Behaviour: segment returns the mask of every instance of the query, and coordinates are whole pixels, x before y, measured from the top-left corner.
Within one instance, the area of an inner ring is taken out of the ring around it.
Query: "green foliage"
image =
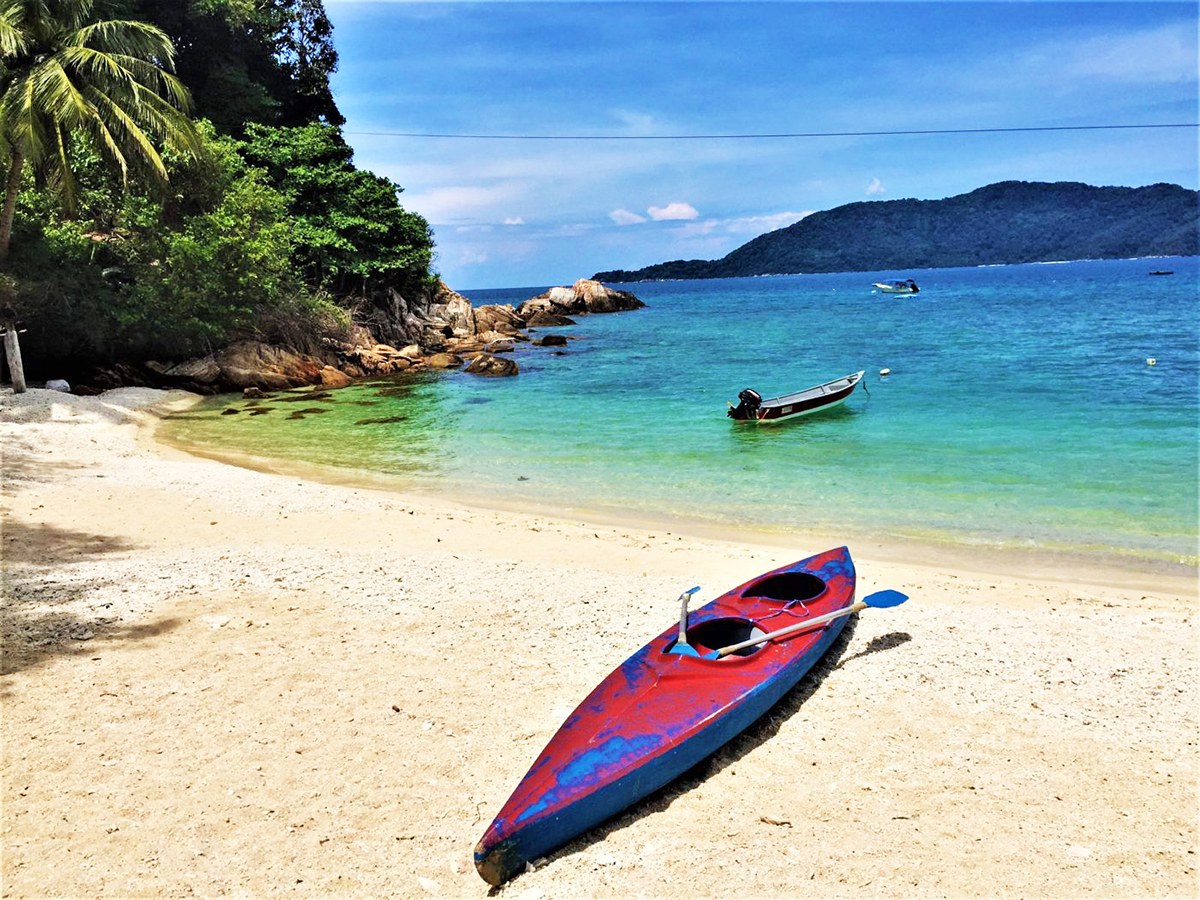
[[[247,121],[295,126],[318,119],[338,126],[344,121],[333,99],[329,79],[338,64],[332,38],[332,27],[319,0],[118,0],[130,16],[154,23],[170,36],[177,50],[176,72],[196,97],[198,115],[212,120],[222,133],[240,134]]]
[[[270,180],[287,199],[290,211],[296,220],[296,262],[310,282],[343,295],[358,293],[366,295],[388,288],[407,291],[421,288],[427,279],[433,252],[432,232],[424,218],[403,209],[398,202],[399,187],[383,177],[353,167],[351,151],[336,128],[316,123],[296,128],[275,128],[259,125],[248,126],[243,154],[250,164],[264,168]]]
[[[671,261],[634,271],[620,270],[596,273],[596,280],[614,282],[643,280],[736,277],[770,274],[884,270],[1167,255],[1195,255],[1200,253],[1198,193],[1175,185],[1159,184],[1140,188],[1096,187],[1070,182],[1053,183],[1002,182],[939,201],[900,200],[853,203],[809,216],[786,228],[760,236],[718,260]]]
[[[26,58],[14,11],[29,10],[49,22],[57,10],[75,17],[65,24],[77,28],[91,14],[110,16],[115,22],[89,34],[97,52],[117,53],[125,42],[153,57],[135,66],[134,77],[146,89],[112,96],[151,104],[147,127],[140,135],[95,123],[82,128],[62,110],[37,121],[0,110],[0,164],[37,150],[15,198],[9,292],[25,327],[26,361],[34,366],[136,358],[179,359],[249,336],[313,350],[324,335],[344,335],[351,323],[347,308],[391,288],[410,295],[434,286],[432,233],[427,222],[398,204],[399,186],[356,167],[337,126],[342,122],[328,86],[338,60],[320,0],[0,0],[0,87],[9,90]],[[214,119],[171,133],[189,92]],[[62,41],[69,27],[39,30],[39,40]],[[68,98],[67,82],[60,79],[62,90],[45,94],[55,104]],[[151,64],[173,62],[179,81]]]
[[[129,266],[134,282],[113,306],[115,315],[130,344],[194,352],[252,330],[257,315],[278,305],[285,296],[300,289],[290,275],[291,228],[282,196],[262,182],[258,174],[250,170],[232,183],[213,209],[188,217],[177,231],[166,228],[162,218],[154,231],[145,228],[153,222],[153,214],[143,206],[138,239],[130,243]]]

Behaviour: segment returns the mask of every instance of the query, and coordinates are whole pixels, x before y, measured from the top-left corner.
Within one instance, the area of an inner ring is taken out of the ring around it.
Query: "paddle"
[[[704,659],[717,660],[729,655],[737,650],[767,642],[774,639],[819,625],[838,618],[856,613],[868,607],[887,608],[899,605],[908,599],[907,595],[893,590],[884,590],[872,594],[846,608],[792,625],[767,634],[724,647],[703,655]],[[688,647],[692,654],[697,652]]]
[[[679,599],[682,604],[678,637],[670,652],[676,655],[699,656],[698,652],[687,643],[687,607],[691,596],[699,590],[699,585],[682,593]]]

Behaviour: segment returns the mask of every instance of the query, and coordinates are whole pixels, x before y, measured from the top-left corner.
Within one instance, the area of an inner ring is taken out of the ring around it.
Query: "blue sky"
[[[565,284],[603,269],[633,268],[673,259],[719,258],[752,238],[819,210],[861,200],[946,197],[1008,179],[1136,186],[1165,181],[1198,188],[1198,129],[1152,129],[999,134],[678,140],[616,139],[628,137],[1198,123],[1198,3],[1190,3],[508,2],[459,3],[325,0],[341,60],[333,86],[357,163],[402,185],[402,205],[427,217],[436,232],[438,270],[455,289]],[[403,137],[369,133],[601,136],[607,139],[533,140]]]

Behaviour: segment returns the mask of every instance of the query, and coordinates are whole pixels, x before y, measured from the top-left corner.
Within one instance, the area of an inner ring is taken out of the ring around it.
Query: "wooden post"
[[[9,371],[14,393],[23,393],[27,390],[24,376],[15,317],[6,317],[4,324],[4,345]]]

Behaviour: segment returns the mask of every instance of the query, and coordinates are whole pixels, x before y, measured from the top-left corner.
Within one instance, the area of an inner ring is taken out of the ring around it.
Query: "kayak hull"
[[[498,885],[579,834],[607,820],[698,764],[762,716],[810,670],[839,635],[848,620],[844,617],[717,660],[669,653],[677,638],[677,627],[670,627],[615,669],[563,723],[475,848],[476,867],[486,882]],[[848,551],[843,547],[769,572],[732,590],[689,615],[688,642],[701,653],[756,635],[850,606],[854,599],[855,573]]]

